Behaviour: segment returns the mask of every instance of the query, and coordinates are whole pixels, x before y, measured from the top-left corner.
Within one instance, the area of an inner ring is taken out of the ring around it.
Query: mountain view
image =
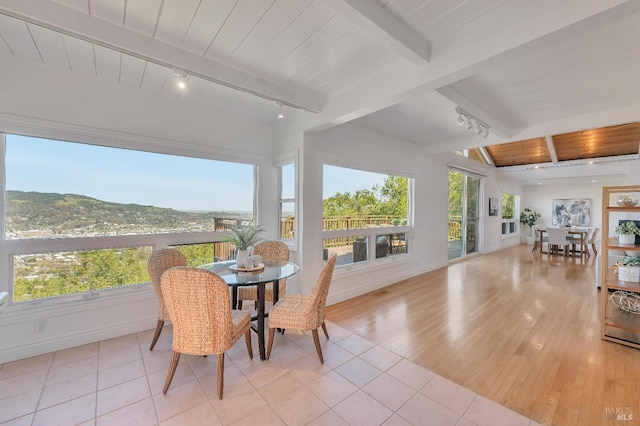
[[[132,204],[112,203],[81,195],[16,191],[10,190],[6,192],[7,201],[6,224],[7,239],[40,238],[51,238],[108,235],[123,235],[172,232],[190,232],[214,230],[216,218],[250,218],[252,213],[224,212],[188,212],[165,208]]]

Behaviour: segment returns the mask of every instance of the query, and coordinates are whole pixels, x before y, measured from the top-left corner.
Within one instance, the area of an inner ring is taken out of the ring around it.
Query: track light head
[[[279,119],[280,119],[284,118],[285,114],[284,116],[283,104],[282,102],[275,100],[274,101],[274,105],[278,108],[277,117]]]
[[[180,90],[184,90],[187,86],[188,74],[186,71],[178,69],[174,69],[174,74],[177,78],[177,85]]]
[[[488,137],[490,126],[484,123],[470,114],[466,112],[459,107],[456,107],[455,110],[457,115],[456,119],[456,123],[461,126],[465,126],[466,129],[469,130],[473,129],[477,135],[479,135],[484,138]]]

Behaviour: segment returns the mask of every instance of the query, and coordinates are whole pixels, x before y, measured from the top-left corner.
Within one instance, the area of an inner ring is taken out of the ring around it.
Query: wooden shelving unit
[[[640,252],[640,245],[634,244],[619,244],[618,239],[610,236],[610,231],[617,226],[617,222],[611,223],[611,214],[616,213],[634,213],[625,219],[640,220],[640,205],[629,207],[622,207],[615,204],[619,195],[631,195],[640,200],[640,185],[635,186],[626,186],[604,187],[602,201],[602,243],[601,266],[603,271],[601,281],[601,336],[603,340],[610,341],[640,349],[640,315],[630,314],[609,305],[609,297],[616,291],[625,291],[640,294],[640,283],[624,281],[619,280],[609,265],[609,257],[612,251],[617,250]]]

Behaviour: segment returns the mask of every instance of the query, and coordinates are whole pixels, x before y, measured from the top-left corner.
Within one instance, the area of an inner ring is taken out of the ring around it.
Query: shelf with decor
[[[603,187],[602,210],[602,235],[601,270],[606,272],[601,275],[601,338],[605,340],[640,349],[640,280],[639,276],[640,266],[633,266],[640,264],[640,258],[636,258],[640,253],[640,235],[628,236],[624,242],[619,241],[624,237],[612,237],[613,229],[623,232],[626,222],[632,222],[636,225],[640,225],[640,207],[638,203],[640,196],[640,185],[626,186]],[[626,232],[636,232],[634,225],[627,225],[632,230]],[[616,257],[620,259],[612,265]]]

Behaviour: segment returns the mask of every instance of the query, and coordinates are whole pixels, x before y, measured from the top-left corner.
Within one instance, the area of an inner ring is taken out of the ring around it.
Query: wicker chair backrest
[[[165,272],[161,278],[162,287],[166,305],[173,323],[173,351],[195,355],[222,354],[233,345],[233,326],[228,285],[219,275],[204,269],[185,267],[176,267]]]
[[[179,266],[187,266],[187,261],[184,255],[174,248],[160,248],[152,251],[152,252],[148,259],[147,264],[148,272],[159,302],[159,319],[163,321],[167,321],[171,319],[166,308],[162,292],[160,279],[162,274],[168,269]]]

